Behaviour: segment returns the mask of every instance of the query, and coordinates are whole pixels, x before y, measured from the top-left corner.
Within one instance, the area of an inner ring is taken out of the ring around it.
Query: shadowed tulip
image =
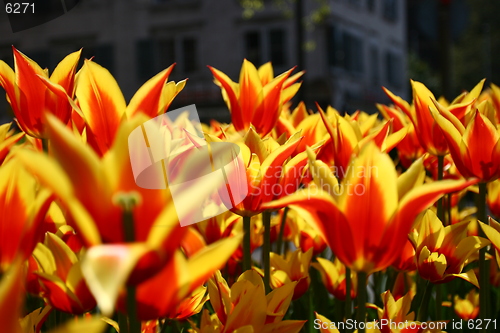
[[[333,262],[323,258],[319,257],[317,259],[317,263],[312,263],[312,266],[319,271],[323,283],[330,294],[343,301],[346,299],[346,269],[345,265],[341,263],[339,259],[335,258]],[[351,286],[350,293],[351,299],[355,299],[357,291],[357,276],[354,272],[350,272]]]
[[[96,306],[96,302],[89,290],[81,271],[79,260],[77,256],[62,239],[51,233],[47,233],[45,237],[44,243],[39,243],[33,252],[33,256],[37,262],[41,270],[35,273],[37,275],[42,288],[42,295],[52,307],[61,311],[77,315],[82,314],[91,310]]]
[[[437,218],[436,213],[429,209],[422,215],[416,223],[415,228],[410,234],[410,239],[416,251],[416,260],[418,272],[421,277],[433,283],[444,283],[458,277],[478,286],[477,278],[473,270],[462,272],[466,265],[478,259],[478,253],[480,249],[490,244],[487,239],[476,236],[467,236],[467,228],[470,221],[466,221],[444,227],[441,221]]]

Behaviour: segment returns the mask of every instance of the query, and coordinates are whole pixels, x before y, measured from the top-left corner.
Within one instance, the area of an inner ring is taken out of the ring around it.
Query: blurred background
[[[465,89],[469,90],[483,77],[494,83],[500,84],[500,63],[493,57],[500,52],[500,1],[481,0],[206,0],[73,0],[63,5],[65,14],[54,15],[44,23],[26,29],[2,8],[0,12],[0,58],[12,66],[12,45],[51,71],[64,56],[83,47],[83,58],[90,58],[108,69],[115,76],[127,100],[148,79],[173,63],[177,63],[172,75],[171,80],[189,79],[186,87],[175,100],[171,109],[195,103],[204,121],[213,118],[229,121],[229,113],[206,65],[216,67],[237,82],[243,57],[258,66],[271,60],[277,75],[292,67],[306,71],[298,98],[305,100],[309,108],[315,109],[314,101],[325,107],[330,104],[340,111],[351,112],[359,109],[369,112],[375,111],[375,104],[388,102],[381,85],[406,99],[411,97],[409,78],[423,82],[436,94],[451,99]],[[59,10],[62,0],[35,0],[35,10],[43,6],[47,12]],[[0,98],[0,122],[11,121],[12,115],[5,99]]]

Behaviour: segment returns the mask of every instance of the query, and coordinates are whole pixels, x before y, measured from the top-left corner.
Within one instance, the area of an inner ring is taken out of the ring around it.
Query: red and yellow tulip
[[[330,294],[341,300],[345,300],[346,296],[346,269],[345,265],[341,263],[339,259],[335,258],[333,262],[323,258],[319,257],[317,259],[317,263],[312,263],[312,266],[320,272],[321,278],[323,283]],[[357,275],[353,272],[350,273],[351,282],[350,295],[351,299],[355,299],[357,290]]]
[[[467,236],[467,229],[469,222],[466,221],[444,227],[442,223],[433,211],[429,209],[419,219],[416,223],[415,228],[410,235],[410,239],[415,248],[417,268],[420,276],[425,279],[433,283],[442,283],[447,282],[457,277],[461,278],[477,286],[479,285],[475,274],[473,270],[462,272],[465,266],[469,263],[478,259],[477,254],[480,249],[490,244],[487,239],[476,236]]]
[[[492,108],[488,101],[483,101],[472,111],[464,117],[463,121],[458,117],[441,106],[436,102],[437,111],[431,108],[435,121],[440,128],[449,147],[451,155],[459,172],[465,177],[477,177],[483,182],[488,182],[497,179],[500,175],[500,134],[496,124],[493,120],[495,116],[489,115]]]
[[[387,154],[382,153],[374,143],[367,143],[358,156],[351,159],[346,177],[339,183],[330,168],[324,163],[315,159],[314,153],[309,150],[309,163],[315,184],[292,195],[264,205],[267,209],[289,205],[300,211],[316,227],[333,251],[345,265],[354,270],[370,273],[384,269],[394,262],[406,240],[406,236],[418,214],[428,207],[444,193],[460,190],[474,183],[475,181],[449,180],[422,185],[425,175],[422,160],[417,161],[405,173],[398,177],[393,163]]]
[[[258,69],[250,62],[245,59],[242,66],[240,74],[239,83],[234,82],[224,73],[214,68],[209,66],[215,79],[215,83],[221,87],[223,97],[231,113],[233,125],[236,131],[248,131],[252,124],[259,136],[264,137],[273,129],[280,115],[283,105],[289,101],[295,94],[300,87],[300,83],[294,83],[304,73],[300,72],[290,77],[292,69],[274,78],[272,67],[270,63],[265,64]]]
[[[91,310],[96,306],[96,302],[89,290],[82,274],[78,257],[61,238],[51,233],[47,233],[43,243],[39,243],[34,251],[33,256],[41,270],[36,273],[42,288],[42,295],[53,308],[72,314],[82,314]]]
[[[37,192],[37,184],[34,176],[27,172],[17,160],[10,160],[0,166],[0,213],[0,256],[0,272],[6,271],[17,256],[21,255],[23,259],[28,259],[36,245],[37,242],[43,238],[42,231],[43,218],[49,207],[51,200],[51,194],[46,190],[41,190]]]
[[[7,98],[13,110],[19,125],[26,134],[36,138],[45,138],[44,119],[45,113],[49,112],[65,124],[69,121],[72,109],[69,99],[73,99],[75,90],[75,82],[76,68],[81,54],[81,50],[70,54],[60,62],[50,77],[48,75],[48,70],[44,70],[35,62],[13,47],[15,72],[4,62],[0,60],[0,86],[4,88],[7,94]]]

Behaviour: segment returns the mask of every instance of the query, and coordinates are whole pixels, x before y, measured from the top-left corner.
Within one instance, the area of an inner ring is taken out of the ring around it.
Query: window
[[[398,17],[398,5],[397,7],[398,0],[383,0],[383,9],[382,7],[383,13],[383,18],[389,21],[393,22],[397,21]]]
[[[332,67],[338,67],[352,73],[359,74],[363,73],[364,67],[363,42],[361,38],[348,31],[343,31],[335,25],[330,25],[327,31],[327,53],[328,64]]]
[[[400,88],[402,85],[404,75],[403,70],[402,56],[391,51],[387,51],[385,55],[386,81],[389,85],[395,88]]]
[[[186,38],[182,40],[183,64],[183,68],[185,73],[192,73],[198,69],[197,52],[197,44],[195,38]]]
[[[12,47],[9,45],[1,45],[0,48],[0,60],[2,60],[8,64],[9,66],[13,68],[13,54]]]
[[[93,59],[94,62],[106,68],[112,73],[114,72],[114,48],[113,44],[107,43],[98,44],[94,36],[88,36],[86,37],[78,37],[70,39],[52,41],[50,45],[50,52],[43,52],[33,53],[44,62],[47,58],[47,67],[51,70],[53,70],[61,60],[69,54],[82,48],[82,52],[78,66],[79,69],[83,64],[85,59]]]
[[[161,71],[163,69],[167,68],[175,62],[176,57],[175,42],[175,38],[168,38],[164,39],[158,40],[158,59],[159,69],[157,72]],[[152,73],[153,75],[157,73]]]
[[[254,31],[252,32],[247,32],[244,37],[245,41],[245,58],[257,66],[262,63],[262,54],[261,37],[259,32]]]
[[[281,28],[272,28],[266,31],[256,30],[246,32],[244,36],[244,57],[258,67],[264,63],[271,61],[274,67],[281,67],[287,65],[287,43],[286,39],[287,37],[286,30]]]
[[[370,50],[370,79],[372,86],[376,86],[380,85],[380,77],[379,52],[376,46],[372,46]]]
[[[344,51],[343,68],[352,73],[362,73],[364,69],[363,58],[363,47],[361,38],[358,37],[348,32],[344,32],[342,36],[342,46]]]
[[[285,32],[283,29],[274,29],[269,32],[270,50],[270,59],[274,67],[275,66],[282,66],[286,65],[286,53]]]
[[[164,69],[177,62],[176,73],[182,72],[182,75],[191,74],[199,70],[199,53],[197,39],[190,37],[184,37],[163,37],[151,38],[137,41],[136,46],[136,54],[138,65],[136,67],[138,80],[144,81],[149,79]]]
[[[367,0],[367,7],[369,11],[370,12],[374,12],[375,10],[375,0]]]
[[[344,55],[341,44],[341,41],[339,35],[339,29],[335,25],[331,25],[327,27],[326,39],[327,38],[326,44],[327,46],[327,53],[328,65],[332,67],[338,67],[342,66]]]

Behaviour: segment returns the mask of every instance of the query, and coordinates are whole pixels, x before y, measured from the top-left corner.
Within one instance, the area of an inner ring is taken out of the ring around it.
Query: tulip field
[[[420,332],[496,332],[500,327],[500,196],[500,88],[483,80],[451,101],[435,95],[421,82],[411,80],[412,96],[408,102],[382,86],[391,104],[377,104],[378,113],[372,115],[360,110],[350,114],[320,104],[311,109],[293,98],[300,89],[303,72],[274,73],[271,62],[258,67],[244,59],[239,78],[230,78],[222,70],[207,66],[231,115],[231,123],[198,124],[179,109],[179,116],[168,118],[171,103],[189,82],[168,80],[174,64],[147,81],[127,103],[114,77],[94,60],[86,60],[79,67],[81,50],[68,55],[50,72],[13,47],[14,69],[0,60],[0,82],[14,115],[12,122],[0,126],[0,332],[13,333],[63,332],[177,333]],[[224,149],[223,185],[191,179],[215,173],[219,151]],[[156,161],[154,179],[139,177],[149,159]],[[146,135],[152,119],[156,119],[158,140]],[[208,163],[196,157],[205,150]],[[155,187],[151,180],[162,179],[162,187]],[[140,137],[142,150],[138,150],[135,138]]]

